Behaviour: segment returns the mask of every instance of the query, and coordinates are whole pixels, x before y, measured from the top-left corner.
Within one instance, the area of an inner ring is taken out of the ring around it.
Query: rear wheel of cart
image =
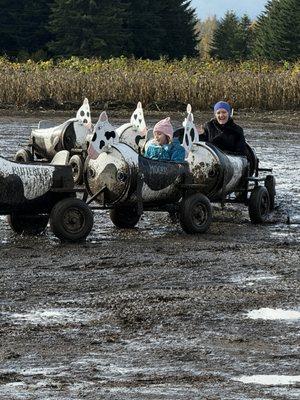
[[[276,187],[276,181],[274,176],[272,175],[267,175],[265,179],[265,183],[264,184],[267,190],[269,195],[270,205],[270,210],[272,211],[274,209],[276,192],[275,185]]]
[[[29,149],[19,149],[15,155],[13,160],[19,163],[28,163],[32,161],[33,161],[33,156]]]
[[[212,217],[212,210],[210,202],[208,198],[204,195],[199,193],[195,193],[183,199],[181,206],[179,215],[182,228],[186,233],[203,233],[207,231],[211,223]]]
[[[85,202],[76,198],[66,198],[57,203],[53,208],[50,215],[50,226],[53,232],[61,241],[78,242],[85,240],[93,226],[93,213]]]
[[[132,205],[134,206],[123,206],[114,207],[116,208],[110,210],[110,216],[111,220],[116,227],[121,228],[134,228],[139,221],[141,216],[138,212],[137,206]]]
[[[13,213],[7,216],[7,220],[9,224],[13,231],[19,234],[37,235],[45,231],[48,223],[49,217],[48,215],[43,215],[39,214],[35,215]]]
[[[250,197],[248,206],[250,219],[252,223],[256,224],[261,223],[265,221],[268,215],[270,208],[270,202],[268,190],[263,186],[258,186],[253,189]]]
[[[77,155],[73,155],[70,159],[69,161],[69,165],[71,165],[73,173],[73,175],[74,183],[79,185],[82,184],[83,180],[83,163],[81,157]]]

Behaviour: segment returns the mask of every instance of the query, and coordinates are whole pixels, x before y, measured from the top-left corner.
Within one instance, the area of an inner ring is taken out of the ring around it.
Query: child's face
[[[215,114],[217,121],[220,124],[224,124],[228,121],[229,117],[229,116],[228,112],[224,109],[218,109]]]
[[[167,135],[166,135],[163,133],[159,131],[155,131],[154,133],[154,137],[156,141],[159,145],[163,145],[168,143]]]

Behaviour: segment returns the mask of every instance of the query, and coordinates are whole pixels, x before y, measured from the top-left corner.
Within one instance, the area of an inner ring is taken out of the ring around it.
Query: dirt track
[[[283,132],[277,127],[271,129],[262,124],[255,133],[248,129],[246,134],[268,167],[273,164],[278,184],[278,195],[276,208],[268,223],[262,226],[251,225],[245,206],[227,206],[224,211],[215,205],[213,222],[208,234],[191,236],[184,234],[179,226],[171,224],[165,213],[146,213],[135,230],[118,230],[113,227],[106,212],[96,212],[95,227],[85,245],[61,245],[50,232],[38,237],[28,238],[15,236],[9,229],[4,217],[0,217],[1,320],[0,325],[1,342],[0,399],[147,399],[296,399],[299,395],[299,347],[297,343],[299,336],[299,177],[299,129],[291,127],[290,132]],[[298,376],[295,384],[279,385],[277,377],[272,378],[273,386],[266,386],[268,375]],[[242,375],[264,375],[264,385],[238,381]],[[270,319],[256,319],[248,312],[270,307],[266,314]],[[2,123],[1,143],[7,143],[10,123]],[[283,315],[288,319],[276,319],[277,309],[293,310],[295,314]],[[26,122],[18,131],[28,133]]]

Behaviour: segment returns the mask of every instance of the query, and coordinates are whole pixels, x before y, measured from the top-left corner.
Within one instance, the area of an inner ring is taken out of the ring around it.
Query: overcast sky
[[[195,9],[199,19],[203,20],[210,16],[216,15],[218,19],[219,18],[223,17],[227,10],[232,10],[239,16],[240,16],[246,13],[252,20],[257,16],[264,10],[267,0],[192,0],[191,4]]]

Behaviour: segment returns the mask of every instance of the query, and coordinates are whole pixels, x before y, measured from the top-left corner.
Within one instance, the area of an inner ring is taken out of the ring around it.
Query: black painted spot
[[[141,139],[143,139],[143,137],[139,135],[137,135],[135,139],[136,146],[137,145],[138,145]]]
[[[85,113],[82,109],[80,112],[81,117],[82,116],[86,115],[85,114]]]
[[[115,131],[106,131],[105,134],[106,139],[109,140],[110,138],[114,138],[113,139],[117,136],[116,135]]]
[[[132,115],[134,116],[134,119],[137,119],[137,114]]]
[[[140,119],[138,120],[141,125],[142,120],[143,119]]]
[[[83,122],[84,123],[86,124],[88,122],[87,119],[84,119]]]
[[[189,145],[189,139],[187,134],[185,137],[185,142],[188,147]]]
[[[91,139],[92,142],[96,141],[97,135],[95,132],[92,137],[92,141]]]
[[[105,145],[105,142],[102,140],[101,139],[99,146],[100,151]]]
[[[90,117],[90,112],[87,112],[87,117]]]
[[[195,138],[195,132],[193,127],[190,132],[191,137],[191,141],[193,142]]]

